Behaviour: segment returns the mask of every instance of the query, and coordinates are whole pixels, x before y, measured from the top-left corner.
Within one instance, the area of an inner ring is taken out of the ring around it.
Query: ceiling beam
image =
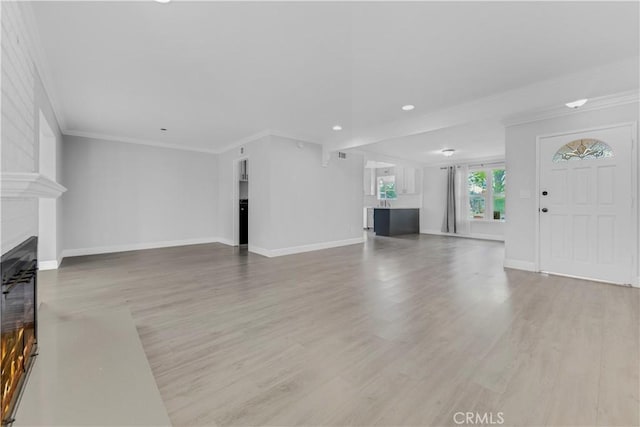
[[[563,104],[581,98],[599,98],[617,93],[629,94],[638,91],[638,58],[631,58],[606,65],[589,69],[477,99],[468,102],[394,122],[379,125],[363,132],[359,135],[340,140],[339,135],[323,142],[328,152],[350,149],[363,148],[371,144],[439,130],[472,122],[491,119],[502,121],[515,115],[522,115],[541,110],[549,111],[549,106],[560,112],[569,111]]]

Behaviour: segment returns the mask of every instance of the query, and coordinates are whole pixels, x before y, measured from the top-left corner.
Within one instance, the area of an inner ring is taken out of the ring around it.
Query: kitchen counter
[[[389,236],[407,234],[414,234],[419,233],[419,208],[412,208],[374,207],[374,231],[376,235]]]

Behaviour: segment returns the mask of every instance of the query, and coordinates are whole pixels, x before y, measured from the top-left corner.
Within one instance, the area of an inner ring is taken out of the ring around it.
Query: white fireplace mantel
[[[67,189],[63,186],[43,175],[38,173],[28,173],[7,172],[0,174],[1,184],[1,198],[59,198]]]

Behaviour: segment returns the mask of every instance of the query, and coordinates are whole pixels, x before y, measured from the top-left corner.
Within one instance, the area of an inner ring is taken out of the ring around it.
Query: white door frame
[[[232,184],[233,214],[233,239],[232,237],[233,246],[239,246],[239,169],[239,163],[245,160],[249,161],[249,155],[244,156],[233,159],[232,172],[233,176],[232,180]],[[247,176],[249,174],[250,162],[247,162]]]
[[[638,267],[640,260],[638,254],[640,219],[638,215],[638,165],[639,161],[638,156],[637,137],[637,122],[624,122],[621,123],[555,133],[539,135],[536,138],[536,209],[535,214],[537,215],[535,223],[535,271],[540,273],[540,252],[541,248],[540,241],[540,210],[541,206],[540,187],[540,171],[541,167],[540,160],[540,147],[541,139],[560,136],[624,127],[628,127],[630,131],[632,143],[631,150],[632,155],[630,160],[631,164],[631,195],[632,199],[631,208],[631,231],[634,238],[633,250],[630,276],[633,285],[637,287],[640,286],[640,274]],[[599,281],[594,279],[588,279],[590,280]]]

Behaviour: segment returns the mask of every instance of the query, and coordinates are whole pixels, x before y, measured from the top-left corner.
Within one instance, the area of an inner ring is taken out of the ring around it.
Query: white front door
[[[624,284],[630,284],[634,265],[635,241],[632,219],[633,199],[632,164],[632,126],[626,125],[597,130],[539,138],[539,175],[540,271]]]

